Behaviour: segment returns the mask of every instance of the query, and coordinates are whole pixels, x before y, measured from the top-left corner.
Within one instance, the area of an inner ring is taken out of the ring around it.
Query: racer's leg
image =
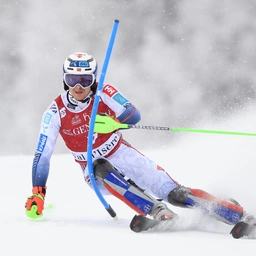
[[[114,167],[115,167],[123,174],[128,177],[132,180],[140,187],[144,189],[149,193],[155,197],[162,199],[166,202],[168,202],[168,195],[170,191],[179,186],[179,184],[174,180],[173,180],[167,172],[153,161],[138,151],[126,142],[122,142],[121,146],[115,153],[108,157],[108,159]]]
[[[159,220],[169,219],[173,218],[176,214],[169,210],[165,204],[147,193],[142,189],[135,184],[132,180],[121,174],[118,170],[114,168],[110,162],[105,159],[101,158],[94,161],[93,165],[95,176],[111,194],[115,196],[126,204],[134,210],[139,214],[144,216],[148,214]]]
[[[219,220],[228,224],[235,224],[242,218],[243,214],[243,208],[237,202],[230,200],[224,200],[216,197],[202,190],[189,188],[187,187],[179,186],[171,191],[168,196],[168,201],[173,205],[181,207],[197,207],[205,213]]]

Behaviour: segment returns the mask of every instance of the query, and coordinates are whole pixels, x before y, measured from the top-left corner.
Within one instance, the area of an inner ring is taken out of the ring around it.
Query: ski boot
[[[157,200],[156,202],[155,200],[154,206],[153,206],[149,215],[153,217],[154,220],[161,221],[169,220],[174,218],[174,217],[178,215],[176,214],[167,207],[167,205],[159,200]]]

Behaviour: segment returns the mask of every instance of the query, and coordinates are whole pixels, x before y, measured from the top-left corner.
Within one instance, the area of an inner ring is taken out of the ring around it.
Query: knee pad
[[[115,169],[110,162],[105,159],[101,158],[98,159],[93,162],[94,176],[101,180],[104,180],[110,171],[113,170],[111,171],[115,170]]]
[[[182,207],[187,207],[186,201],[189,193],[190,193],[190,188],[184,187],[183,186],[179,186],[171,191],[168,195],[168,202],[171,204],[175,206]]]

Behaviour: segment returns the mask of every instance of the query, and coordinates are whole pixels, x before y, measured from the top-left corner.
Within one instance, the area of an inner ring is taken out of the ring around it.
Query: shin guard
[[[181,186],[176,188],[170,192],[168,196],[168,200],[171,204],[182,207],[190,207],[197,208],[208,215],[225,223],[230,224],[235,224],[242,218],[243,214],[243,208],[237,203],[227,200],[223,200],[216,197],[202,190],[196,189],[192,189],[185,187]]]
[[[134,186],[131,184],[125,179],[115,171],[110,171],[109,173],[104,180],[103,184],[108,191],[115,196],[121,200],[134,210],[139,214],[144,216],[148,214],[151,210],[154,204],[153,200],[148,196],[140,189],[138,187]]]
[[[234,203],[227,200],[223,200],[213,196],[210,194],[204,191],[197,189],[190,189],[190,192],[186,200],[186,204],[189,206],[194,206],[199,208],[209,215],[228,224],[235,224],[242,218],[243,214],[243,208],[239,205]]]
[[[152,198],[147,194],[133,182],[129,179],[119,173],[107,160],[103,159],[97,159],[94,164],[94,169],[96,177],[100,180],[105,188],[113,195],[122,201],[134,210],[139,214],[144,216],[150,213],[156,199]]]

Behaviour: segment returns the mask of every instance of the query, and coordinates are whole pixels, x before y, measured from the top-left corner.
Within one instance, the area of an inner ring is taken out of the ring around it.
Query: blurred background
[[[191,127],[202,128],[204,123],[215,123],[231,118],[249,106],[256,109],[255,101],[256,93],[256,0],[243,1],[237,0],[157,0],[108,0],[75,0],[71,1],[57,0],[34,1],[28,0],[5,1],[0,0],[1,6],[0,11],[1,21],[0,26],[1,42],[0,46],[1,98],[0,155],[34,154],[43,112],[63,90],[62,79],[62,65],[66,57],[73,52],[84,51],[93,55],[97,60],[101,71],[114,19],[120,19],[119,26],[105,81],[119,88],[140,110],[142,117],[140,124],[174,127]],[[140,130],[124,131],[125,138],[138,149],[159,147],[164,148],[180,139],[185,134]],[[68,152],[60,136],[54,153]],[[235,126],[230,128],[237,130]]]

